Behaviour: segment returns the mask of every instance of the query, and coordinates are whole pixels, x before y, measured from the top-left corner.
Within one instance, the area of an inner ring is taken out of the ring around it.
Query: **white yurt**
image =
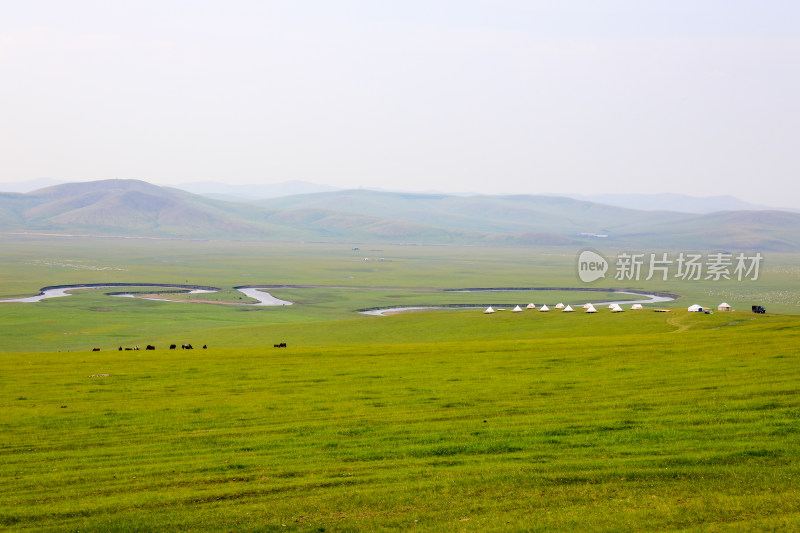
[[[592,305],[591,305],[584,311],[587,313],[596,313],[598,312],[594,306]]]
[[[638,304],[633,304],[631,307],[632,310],[642,310],[643,308],[642,304],[640,304],[636,303]]]
[[[518,305],[512,309],[512,312],[521,312],[523,311],[521,307]]]
[[[542,305],[539,309],[540,312],[548,312],[550,310],[546,305]]]
[[[563,312],[574,312],[574,309],[569,305],[567,305],[563,310]]]
[[[535,309],[536,307],[533,303],[529,303],[526,307],[528,309]]]
[[[703,311],[703,307],[699,306],[701,305],[694,304],[686,309],[690,312],[701,312]]]
[[[490,306],[483,312],[486,314],[496,313],[495,312],[495,310]]]
[[[730,311],[732,310],[731,306],[727,303],[724,302],[718,305],[718,311]]]
[[[559,303],[554,307],[557,309],[564,309],[564,307],[565,307],[563,303]]]

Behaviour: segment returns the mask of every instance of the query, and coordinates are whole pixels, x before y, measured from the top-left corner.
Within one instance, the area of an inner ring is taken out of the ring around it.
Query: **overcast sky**
[[[0,184],[47,177],[67,182],[132,177],[160,184],[211,181],[262,183],[302,180],[342,187],[506,193],[681,193],[699,196],[731,194],[756,203],[800,208],[800,3],[793,0],[551,0],[479,0],[94,1],[0,0]]]

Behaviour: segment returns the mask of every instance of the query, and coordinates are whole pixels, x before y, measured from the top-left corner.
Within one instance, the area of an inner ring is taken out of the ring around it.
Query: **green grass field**
[[[742,287],[735,284],[646,283],[643,289],[681,293],[671,312],[509,313],[486,315],[475,309],[420,312],[383,317],[357,315],[353,309],[416,302],[435,293],[418,289],[474,287],[577,287],[571,254],[556,250],[400,247],[353,251],[346,246],[270,245],[239,243],[48,241],[9,240],[0,259],[0,296],[32,295],[45,285],[110,282],[183,283],[223,287],[222,301],[236,298],[232,286],[251,284],[319,284],[353,289],[284,289],[273,294],[298,302],[290,307],[265,308],[113,298],[96,289],[34,304],[0,304],[0,528],[16,531],[577,531],[784,531],[800,529],[800,412],[799,317],[793,314],[689,313],[682,309],[714,291],[732,291],[729,302],[740,308],[751,302],[745,291],[783,296],[768,309],[793,312],[799,283],[794,255],[773,258],[761,281]],[[209,344],[209,350],[165,350],[167,343]],[[117,346],[156,344],[157,351],[116,351]],[[548,304],[568,297],[571,293],[544,293]],[[385,262],[362,260],[380,254]]]
[[[678,312],[574,317],[573,330],[559,334],[546,327],[533,331],[513,315],[478,317],[497,327],[475,332],[476,320],[461,321],[470,340],[443,339],[433,342],[392,341],[386,327],[378,343],[366,338],[318,347],[167,351],[6,354],[0,360],[2,421],[0,523],[15,530],[216,530],[261,531],[287,528],[294,531],[404,529],[437,530],[628,530],[651,529],[788,530],[800,525],[799,457],[798,318],[731,314],[708,316]],[[466,311],[394,316],[405,333],[452,331]],[[634,331],[623,332],[617,319],[636,320]]]

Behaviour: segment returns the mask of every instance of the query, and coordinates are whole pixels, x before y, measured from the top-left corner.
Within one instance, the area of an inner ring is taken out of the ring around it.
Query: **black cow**
[[[275,348],[283,348],[287,347],[286,343],[284,342],[277,344],[274,345]]]
[[[202,347],[203,349],[207,349],[207,345],[203,345]]]
[[[146,348],[146,350],[155,350],[155,346],[151,345],[147,345]]]
[[[100,351],[100,348],[93,348],[92,350],[93,352],[98,351]]]
[[[182,349],[193,349],[192,345],[190,344],[182,344]]]
[[[176,345],[175,344],[171,344],[169,348],[171,350],[172,350],[176,349]]]
[[[118,349],[118,351],[123,351],[123,348],[120,346]]]

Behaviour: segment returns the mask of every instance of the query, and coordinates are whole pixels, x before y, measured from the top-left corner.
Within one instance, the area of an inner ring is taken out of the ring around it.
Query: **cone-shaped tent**
[[[564,309],[564,307],[565,307],[563,303],[559,303],[554,307],[557,309]]]
[[[574,309],[569,305],[567,305],[563,310],[563,312],[574,312]]]
[[[610,303],[608,306],[609,309],[613,309],[617,304],[613,303]]]
[[[585,312],[588,313],[597,313],[597,311],[593,305],[590,305],[586,310]]]
[[[611,308],[612,313],[613,312],[622,312],[624,311],[620,305],[616,304]]]
[[[546,305],[542,305],[539,309],[540,312],[545,312],[549,311],[549,309]]]
[[[585,309],[589,309],[587,308],[593,307],[591,303],[587,303],[583,305],[584,310]]]
[[[528,309],[535,309],[536,307],[533,303],[529,303],[526,307]]]
[[[633,304],[631,307],[632,310],[642,310],[643,308],[644,307],[640,304]]]
[[[518,305],[513,308],[512,312],[522,312],[522,308]]]
[[[495,310],[490,306],[483,312],[486,314],[496,313],[495,312]]]

